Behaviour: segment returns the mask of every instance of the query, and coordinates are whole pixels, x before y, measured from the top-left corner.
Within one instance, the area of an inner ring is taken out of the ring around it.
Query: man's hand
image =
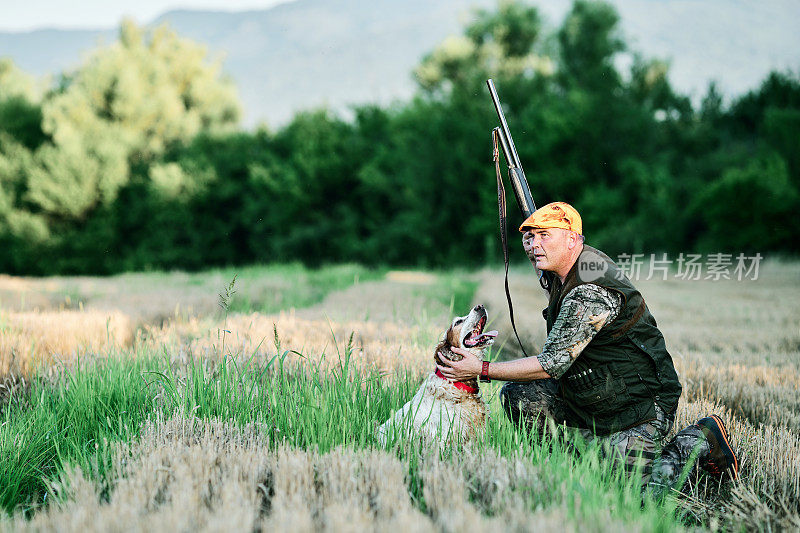
[[[462,355],[463,359],[459,361],[452,361],[445,358],[440,355],[436,359],[442,363],[437,362],[436,366],[440,373],[446,378],[453,381],[464,381],[477,378],[480,374],[482,369],[482,361],[475,355],[471,352],[465,349],[452,346],[451,351],[458,354]]]

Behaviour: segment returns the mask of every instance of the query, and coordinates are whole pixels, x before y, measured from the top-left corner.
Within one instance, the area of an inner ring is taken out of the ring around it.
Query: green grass
[[[0,506],[7,511],[18,510],[26,511],[37,506],[44,496],[49,481],[58,478],[67,462],[86,469],[95,466],[97,453],[104,453],[110,443],[134,438],[142,421],[153,412],[153,397],[143,385],[141,375],[146,361],[128,360],[124,362],[112,360],[80,370],[64,374],[55,385],[38,379],[24,398],[10,401],[0,415]]]
[[[285,352],[276,355],[265,365],[236,365],[230,357],[215,365],[201,359],[180,370],[172,367],[165,358],[142,353],[139,360],[101,362],[64,375],[58,383],[34,385],[26,402],[11,403],[3,414],[0,429],[0,505],[7,511],[34,511],[44,499],[48,485],[61,477],[67,465],[75,465],[102,481],[115,442],[134,440],[143,421],[161,411],[166,417],[179,410],[203,418],[215,417],[244,423],[256,421],[263,423],[274,446],[283,445],[326,452],[340,446],[354,448],[377,447],[375,428],[414,394],[421,376],[402,375],[389,382],[375,373],[359,374],[352,369],[349,343],[339,343],[332,370],[315,362],[293,367],[285,364]],[[513,426],[503,417],[494,390],[486,392],[495,413],[479,446],[505,457],[520,457],[538,467],[538,477],[528,486],[518,487],[531,509],[555,507],[567,509],[570,517],[582,521],[609,511],[612,518],[653,531],[669,531],[681,524],[673,506],[642,499],[638,486],[624,478],[620,470],[600,459],[596,447],[584,446],[579,455],[567,448],[559,437],[540,440]],[[417,471],[427,452],[411,440],[400,438],[388,447],[408,464],[408,492],[418,507],[425,512],[424,489]],[[480,471],[467,473],[469,497],[486,515],[495,512]],[[442,451],[445,460],[457,460],[459,446]]]
[[[389,387],[376,372],[360,376],[352,370],[350,342],[335,347],[337,352],[298,366],[284,364],[288,351],[277,353],[264,365],[256,366],[247,362],[238,366],[231,357],[224,357],[221,363],[212,367],[202,361],[190,361],[184,379],[166,362],[152,361],[156,369],[145,373],[152,392],[161,392],[169,413],[179,409],[202,418],[232,419],[243,424],[257,420],[272,428],[272,442],[306,449],[311,447],[324,452],[341,445],[361,447],[375,444],[374,421],[387,419],[392,410],[403,404],[418,385],[419,376],[405,375]],[[325,360],[326,356],[334,360],[333,371]]]

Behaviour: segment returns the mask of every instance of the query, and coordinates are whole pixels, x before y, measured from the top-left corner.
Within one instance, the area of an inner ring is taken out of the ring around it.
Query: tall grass
[[[128,440],[134,437],[143,421],[152,413],[154,398],[143,385],[141,374],[147,361],[134,359],[125,361],[113,360],[92,363],[80,371],[64,373],[54,385],[43,379],[36,380],[24,398],[10,398],[0,417],[0,506],[7,511],[17,510],[28,511],[38,506],[44,499],[49,480],[53,480],[61,474],[65,464],[69,463],[89,469],[97,468],[96,454],[106,452],[110,442]]]
[[[188,413],[201,418],[217,418],[245,423],[258,421],[270,429],[274,443],[326,451],[342,445],[360,447],[376,444],[375,431],[378,421],[383,421],[412,395],[419,381],[418,376],[407,373],[397,375],[389,387],[377,371],[358,372],[354,370],[352,336],[337,354],[308,357],[296,352],[292,355],[300,358],[300,363],[287,364],[288,349],[265,360],[254,357],[237,364],[235,357],[226,356],[219,361],[190,359],[183,368],[177,368],[167,357],[159,361],[160,370],[145,371],[149,389],[157,392],[160,407],[169,413],[178,412]]]
[[[120,442],[135,441],[143,423],[176,416],[213,420],[228,420],[239,428],[256,422],[268,449],[300,449],[323,456],[343,448],[355,451],[379,447],[374,429],[414,394],[421,376],[404,374],[387,381],[376,373],[354,371],[351,343],[343,342],[332,366],[307,357],[305,363],[288,365],[283,351],[260,365],[238,364],[226,356],[221,361],[191,360],[185,367],[177,367],[167,358],[144,354],[140,360],[111,361],[68,373],[56,385],[35,384],[26,405],[13,404],[6,410],[0,432],[0,480],[4,510],[31,511],[43,503],[48,487],[60,487],[66,494],[52,494],[63,499],[69,495],[69,485],[59,484],[71,464],[93,479],[107,500],[118,481],[105,474],[118,468],[111,463],[115,448]],[[616,522],[635,524],[637,529],[670,530],[680,525],[673,506],[643,500],[636,484],[627,480],[619,469],[599,459],[599,450],[589,445],[576,454],[557,437],[540,441],[508,423],[504,416],[494,416],[483,439],[465,448],[458,444],[438,450],[421,447],[412,437],[395,440],[388,448],[406,468],[405,484],[408,497],[416,508],[434,518],[446,510],[442,498],[450,498],[441,483],[454,483],[474,507],[487,517],[499,512],[509,497],[529,510],[553,508],[565,513],[569,520],[582,523],[609,512]],[[458,474],[436,474],[452,470]]]

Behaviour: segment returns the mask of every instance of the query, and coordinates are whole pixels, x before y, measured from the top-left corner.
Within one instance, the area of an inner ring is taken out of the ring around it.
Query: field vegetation
[[[485,303],[500,337],[491,357],[514,357],[500,271],[430,272],[371,271],[354,265],[308,270],[293,265],[197,273],[152,273],[103,278],[1,278],[0,344],[3,348],[0,401],[0,529],[119,530],[253,529],[346,530],[398,527],[414,530],[531,529],[672,531],[686,528],[779,530],[800,528],[800,430],[796,416],[798,406],[800,265],[768,262],[757,282],[652,281],[639,283],[666,336],[685,388],[676,423],[679,428],[712,411],[723,416],[742,455],[742,481],[722,487],[701,475],[660,503],[644,497],[589,445],[576,454],[554,435],[540,441],[507,422],[497,401],[498,382],[481,386],[493,414],[487,432],[476,442],[435,450],[401,436],[383,448],[376,441],[375,428],[407,401],[431,366],[432,349],[453,315],[478,302]],[[544,339],[539,312],[545,303],[528,270],[515,270],[510,279],[524,344],[534,350]],[[287,302],[286,308],[264,307],[264,302]]]

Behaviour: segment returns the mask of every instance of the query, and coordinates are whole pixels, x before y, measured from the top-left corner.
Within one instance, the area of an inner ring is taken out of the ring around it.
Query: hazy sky
[[[167,11],[175,9],[214,10],[237,11],[252,9],[263,9],[292,0],[75,0],[71,1],[59,0],[0,0],[0,31],[25,31],[42,28],[96,29],[115,27],[124,16],[131,16],[139,23],[146,23]]]

